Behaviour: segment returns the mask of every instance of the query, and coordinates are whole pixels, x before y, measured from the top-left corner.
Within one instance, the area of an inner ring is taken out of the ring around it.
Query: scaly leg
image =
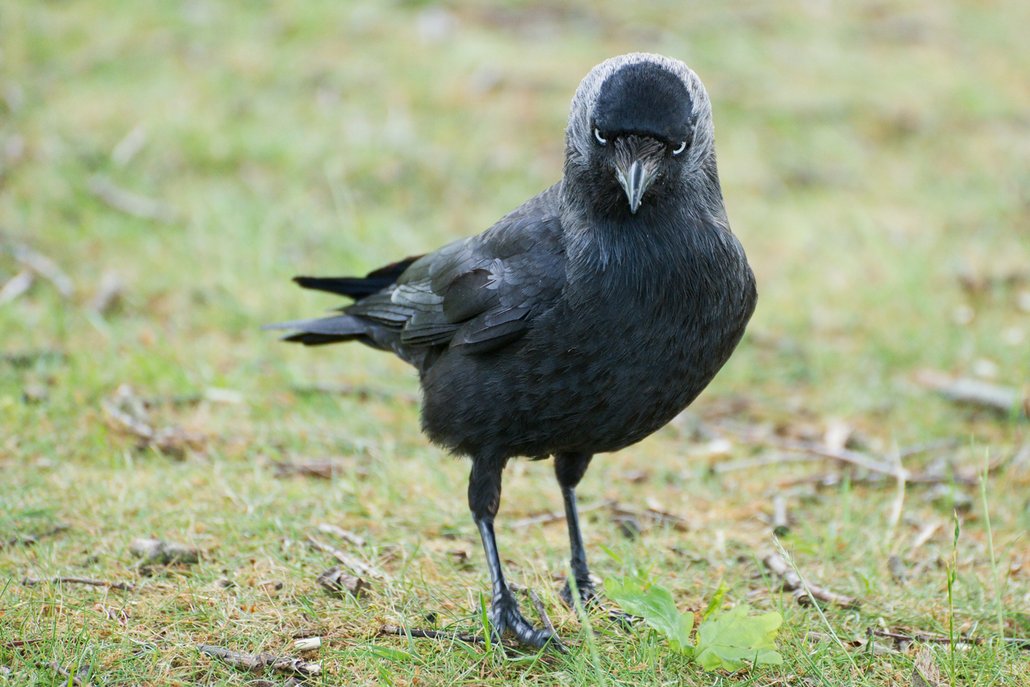
[[[537,648],[543,647],[550,641],[557,643],[557,638],[549,631],[535,628],[520,612],[514,595],[505,580],[497,548],[493,524],[499,505],[501,489],[501,477],[505,461],[478,460],[474,459],[470,477],[468,493],[469,505],[481,537],[492,584],[492,597],[489,618],[495,636],[499,637],[506,632],[511,633],[519,642]]]
[[[575,488],[582,478],[592,458],[592,454],[572,453],[562,453],[555,456],[555,473],[562,492],[569,535],[571,556],[570,560],[571,576],[575,581],[575,585],[580,599],[585,605],[596,598],[596,591],[590,577],[579,521],[575,493]],[[566,604],[572,607],[572,584],[568,580],[560,595]]]

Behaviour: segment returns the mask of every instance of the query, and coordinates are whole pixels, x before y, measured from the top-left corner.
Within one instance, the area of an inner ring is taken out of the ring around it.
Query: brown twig
[[[684,530],[688,529],[688,523],[686,519],[678,515],[654,508],[647,508],[642,511],[636,511],[622,506],[615,502],[610,502],[610,509],[614,515],[648,519],[662,525],[668,525],[678,530]]]
[[[952,644],[950,637],[915,632],[907,633],[887,631],[874,628],[868,628],[867,635],[891,639],[897,642],[918,642],[942,644]],[[1013,645],[1021,649],[1030,650],[1030,637],[963,637],[955,638],[955,645],[980,645],[990,642],[997,641]]]
[[[282,461],[272,463],[275,470],[275,477],[282,478],[295,475],[311,477],[322,479],[332,479],[334,475],[344,474],[345,470],[341,463],[329,460],[298,463]],[[360,474],[365,474],[366,470],[361,467],[347,470]]]
[[[470,644],[486,644],[484,636],[472,634],[448,632],[429,629],[409,628],[405,628],[389,624],[385,624],[379,628],[378,635],[392,635],[405,636],[443,640],[455,640]]]
[[[189,433],[174,425],[156,429],[150,421],[145,402],[128,384],[121,384],[112,397],[103,401],[102,408],[111,425],[137,438],[141,447],[152,447],[163,453],[173,456],[182,456],[188,448],[200,448],[203,444],[203,437]]]
[[[56,535],[69,529],[69,526],[64,524],[58,524],[43,532],[33,535],[16,535],[4,541],[0,540],[0,550],[17,545],[22,545],[29,546],[37,544],[40,539]]]
[[[999,385],[968,377],[956,377],[933,370],[922,370],[916,376],[916,382],[925,387],[956,403],[975,406],[1006,415],[1010,414],[1017,408],[1021,408],[1025,417],[1030,418],[1030,399],[1017,388]]]
[[[897,454],[899,460],[901,460],[924,453],[954,448],[962,444],[958,438],[953,437],[936,440],[926,442],[905,447],[899,450]]]
[[[54,660],[45,665],[53,671],[76,687],[92,687],[92,684],[86,677],[89,671],[89,666],[83,666],[74,674],[70,671],[64,668]]]
[[[827,643],[836,641],[834,636],[826,633],[811,631],[805,633],[805,640],[810,642],[819,643]],[[850,648],[864,648],[868,646],[868,640],[849,639],[847,640],[839,640],[841,643]],[[872,650],[873,654],[877,655],[896,654],[895,650],[878,645],[874,642],[872,645]]]
[[[322,533],[331,535],[343,540],[352,545],[358,547],[365,547],[365,540],[361,536],[332,524],[326,523],[322,523],[317,526],[318,531]]]
[[[202,644],[196,644],[197,649],[202,653],[218,659],[233,667],[255,672],[267,669],[280,672],[304,676],[318,676],[321,672],[321,664],[307,661],[299,658],[286,656],[277,656],[269,653],[249,654],[234,651],[224,647]]]
[[[107,581],[98,579],[61,576],[49,578],[33,578],[27,577],[23,579],[22,584],[26,586],[33,586],[43,584],[76,584],[89,586],[102,587],[122,591],[132,591],[136,588],[132,583]]]
[[[814,442],[782,439],[776,440],[775,445],[784,450],[796,451],[826,458],[874,472],[883,474],[893,477],[901,477],[908,481],[912,478],[909,470],[876,459],[854,450],[842,448],[830,448]]]
[[[319,540],[308,534],[307,539],[310,545],[317,550],[330,554],[340,562],[346,566],[362,574],[379,579],[389,579],[386,573],[354,556],[353,556]]]
[[[538,525],[542,525],[565,520],[565,512],[551,511],[530,516],[508,523],[506,528],[513,529],[518,529]],[[614,501],[602,501],[577,508],[579,514],[613,506]]]
[[[654,508],[649,508],[639,511],[626,507],[613,500],[606,500],[578,508],[579,514],[606,508],[615,516],[624,518],[645,519],[680,530],[684,530],[688,528],[687,520],[681,516]],[[565,520],[565,511],[549,511],[511,522],[507,527],[518,529],[538,525],[542,525]]]
[[[800,605],[808,605],[811,601],[810,597],[846,608],[856,608],[859,604],[857,599],[828,590],[811,582],[806,585],[797,573],[782,556],[774,552],[768,552],[761,559],[766,568],[779,577],[782,581],[784,588],[792,592],[795,599]]]
[[[717,463],[711,467],[711,471],[716,474],[724,474],[735,471],[748,470],[791,463],[817,461],[822,457],[805,454],[796,454],[777,452],[772,452],[755,458],[737,460]]]
[[[907,472],[904,478],[905,483],[926,486],[930,486],[942,484],[958,484],[970,486],[977,484],[977,477],[956,473],[930,472],[918,473]],[[819,487],[835,487],[841,484],[843,477],[838,473],[827,473],[783,480],[777,484],[781,487],[786,487],[809,484]],[[864,476],[849,476],[848,481],[853,485],[863,484],[872,486],[886,484],[889,477],[882,474],[875,473]],[[890,475],[892,479],[898,475]]]
[[[561,640],[550,618],[542,601],[533,589],[526,588],[525,591],[535,609],[537,614],[540,619],[544,629],[548,631],[551,635],[551,643],[555,649],[561,653],[567,653],[567,649]]]
[[[345,592],[355,597],[363,593],[368,587],[367,582],[362,578],[350,575],[345,572],[338,566],[335,566],[326,570],[318,576],[317,581],[326,591],[335,596],[341,596]]]
[[[749,432],[736,429],[730,426],[723,427],[732,432],[741,440],[756,445],[763,445],[786,451],[795,452],[823,458],[865,469],[869,471],[888,475],[894,477],[902,476],[908,481],[912,481],[909,471],[855,450],[839,447],[832,447],[815,442],[773,437],[759,437]]]

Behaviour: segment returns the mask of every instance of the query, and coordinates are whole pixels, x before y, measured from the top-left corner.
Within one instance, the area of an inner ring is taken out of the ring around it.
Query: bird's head
[[[682,194],[693,178],[704,173],[706,164],[714,159],[714,134],[710,102],[703,85],[695,73],[679,60],[649,53],[633,53],[609,59],[593,68],[582,81],[573,99],[566,135],[565,175],[598,210],[635,213],[643,206],[662,204],[665,196]]]

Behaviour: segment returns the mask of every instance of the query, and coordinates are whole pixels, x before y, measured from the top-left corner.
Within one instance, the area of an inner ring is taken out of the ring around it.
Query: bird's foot
[[[584,608],[596,604],[600,602],[596,584],[591,575],[582,579],[576,577],[576,590],[578,597]],[[571,609],[575,608],[573,597],[572,584],[571,579],[567,579],[565,584],[560,593],[560,597],[567,607]]]
[[[622,611],[608,607],[603,601],[601,596],[598,592],[596,580],[592,576],[581,580],[576,578],[576,587],[579,599],[584,609],[597,609],[606,615],[609,620],[627,628],[640,618]],[[571,583],[568,579],[559,595],[567,607],[574,610],[573,593],[571,587]]]
[[[535,628],[521,613],[514,595],[509,592],[494,598],[489,611],[489,619],[493,635],[497,640],[506,633],[511,635],[520,643],[535,648],[542,648],[549,643],[560,651],[564,648],[555,634],[549,630]]]

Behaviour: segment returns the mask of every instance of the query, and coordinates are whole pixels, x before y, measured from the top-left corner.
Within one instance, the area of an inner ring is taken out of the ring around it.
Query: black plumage
[[[285,339],[311,345],[354,340],[394,353],[418,368],[423,392],[422,427],[435,443],[472,459],[468,501],[482,538],[493,583],[491,621],[496,632],[510,631],[525,643],[540,646],[551,637],[524,620],[504,579],[492,526],[500,501],[502,471],[510,457],[553,458],[568,520],[575,585],[584,601],[594,595],[577,519],[574,491],[594,454],[621,449],[653,433],[689,405],[727,360],[740,339],[756,304],[755,282],[743,250],[729,229],[718,181],[710,103],[700,79],[680,61],[639,52],[610,59],[591,70],[573,98],[567,133],[563,180],[522,205],[484,233],[449,244],[435,252],[389,265],[360,278],[297,278],[298,284],[355,298],[337,316],[276,325],[296,331]]]

